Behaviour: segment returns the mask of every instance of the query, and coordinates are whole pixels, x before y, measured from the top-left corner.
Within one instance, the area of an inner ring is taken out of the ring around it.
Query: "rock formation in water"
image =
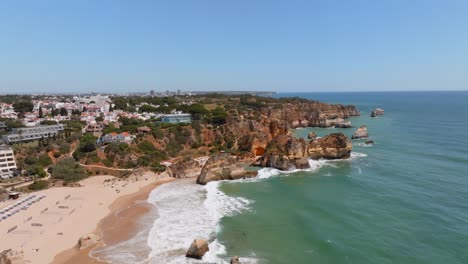
[[[315,159],[315,160],[323,158],[324,159],[345,159],[349,158],[352,150],[352,145],[351,140],[342,133],[333,133],[326,136],[316,140],[311,141],[308,146],[308,158]]]
[[[200,174],[197,179],[197,183],[204,185],[211,181],[228,180],[232,180],[246,178],[254,177],[258,174],[255,172],[247,171],[237,157],[232,156],[226,153],[222,153],[211,156],[203,167]]]
[[[364,125],[363,125],[355,131],[352,135],[352,139],[368,138],[369,137],[367,127]]]
[[[384,115],[384,110],[380,108],[378,108],[374,109],[371,113],[371,117],[376,117],[380,115]]]
[[[344,107],[348,110],[349,116],[360,116],[360,111],[353,105],[348,105]]]
[[[372,140],[369,140],[364,143],[370,145],[368,144],[372,144],[376,143]]]
[[[101,239],[98,235],[90,233],[79,238],[77,245],[77,246],[80,250],[96,245]]]
[[[309,132],[307,137],[308,139],[312,139],[312,140],[317,138],[317,134],[314,132]]]
[[[308,160],[311,159],[344,159],[349,158],[352,150],[352,142],[342,133],[333,133],[319,139],[312,140],[308,142],[301,138],[296,138],[291,135],[285,135],[279,136],[270,142],[264,154],[255,165],[262,167],[272,167],[281,170],[303,169],[310,168]]]
[[[238,257],[236,256],[235,256],[231,258],[230,263],[231,264],[241,264],[241,263]]]
[[[25,264],[26,262],[24,259],[24,255],[23,251],[19,251],[10,249],[6,250],[5,250],[0,253],[0,264]]]
[[[192,243],[186,254],[186,257],[191,258],[198,259],[202,259],[205,254],[209,251],[208,243],[206,240],[200,239],[195,239]]]

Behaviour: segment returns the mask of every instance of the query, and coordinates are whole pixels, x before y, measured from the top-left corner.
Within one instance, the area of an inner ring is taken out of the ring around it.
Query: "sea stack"
[[[202,259],[202,257],[207,253],[205,252],[209,251],[208,243],[206,240],[200,239],[195,239],[192,243],[186,254],[186,257],[191,258],[198,259]]]
[[[376,117],[380,115],[384,115],[384,110],[380,108],[378,108],[374,109],[371,113],[371,117]]]
[[[368,138],[368,134],[367,127],[364,125],[359,128],[353,133],[352,138],[353,139]]]
[[[314,132],[309,132],[307,138],[313,140],[315,140],[317,138],[317,134]]]

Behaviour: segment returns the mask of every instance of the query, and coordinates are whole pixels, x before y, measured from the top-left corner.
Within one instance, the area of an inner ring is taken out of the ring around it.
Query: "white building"
[[[5,179],[13,177],[16,170],[17,169],[13,150],[9,147],[1,145],[0,146],[0,178]]]
[[[20,142],[26,142],[31,141],[38,140],[42,138],[46,138],[51,137],[58,134],[58,132],[63,130],[64,128],[62,124],[55,125],[41,126],[22,128],[14,128],[10,134],[3,135],[3,140],[8,144],[12,144]]]

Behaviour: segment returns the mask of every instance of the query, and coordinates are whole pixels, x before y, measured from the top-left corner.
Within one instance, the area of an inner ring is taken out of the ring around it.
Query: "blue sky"
[[[95,91],[110,92],[184,90],[270,90],[279,92],[426,90],[468,90],[468,1],[442,0],[342,1],[326,0],[322,1],[226,0],[170,0],[164,1],[72,0],[1,0],[0,5],[0,93],[31,92],[84,92]]]

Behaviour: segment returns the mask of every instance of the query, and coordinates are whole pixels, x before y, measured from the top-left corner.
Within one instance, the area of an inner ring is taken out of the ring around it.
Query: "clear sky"
[[[343,0],[305,1],[245,0],[147,0],[56,0],[0,0],[0,93],[59,92],[106,92],[185,90],[269,90],[281,92],[294,91],[372,91],[405,90],[468,90],[468,0],[377,0],[361,1]]]

